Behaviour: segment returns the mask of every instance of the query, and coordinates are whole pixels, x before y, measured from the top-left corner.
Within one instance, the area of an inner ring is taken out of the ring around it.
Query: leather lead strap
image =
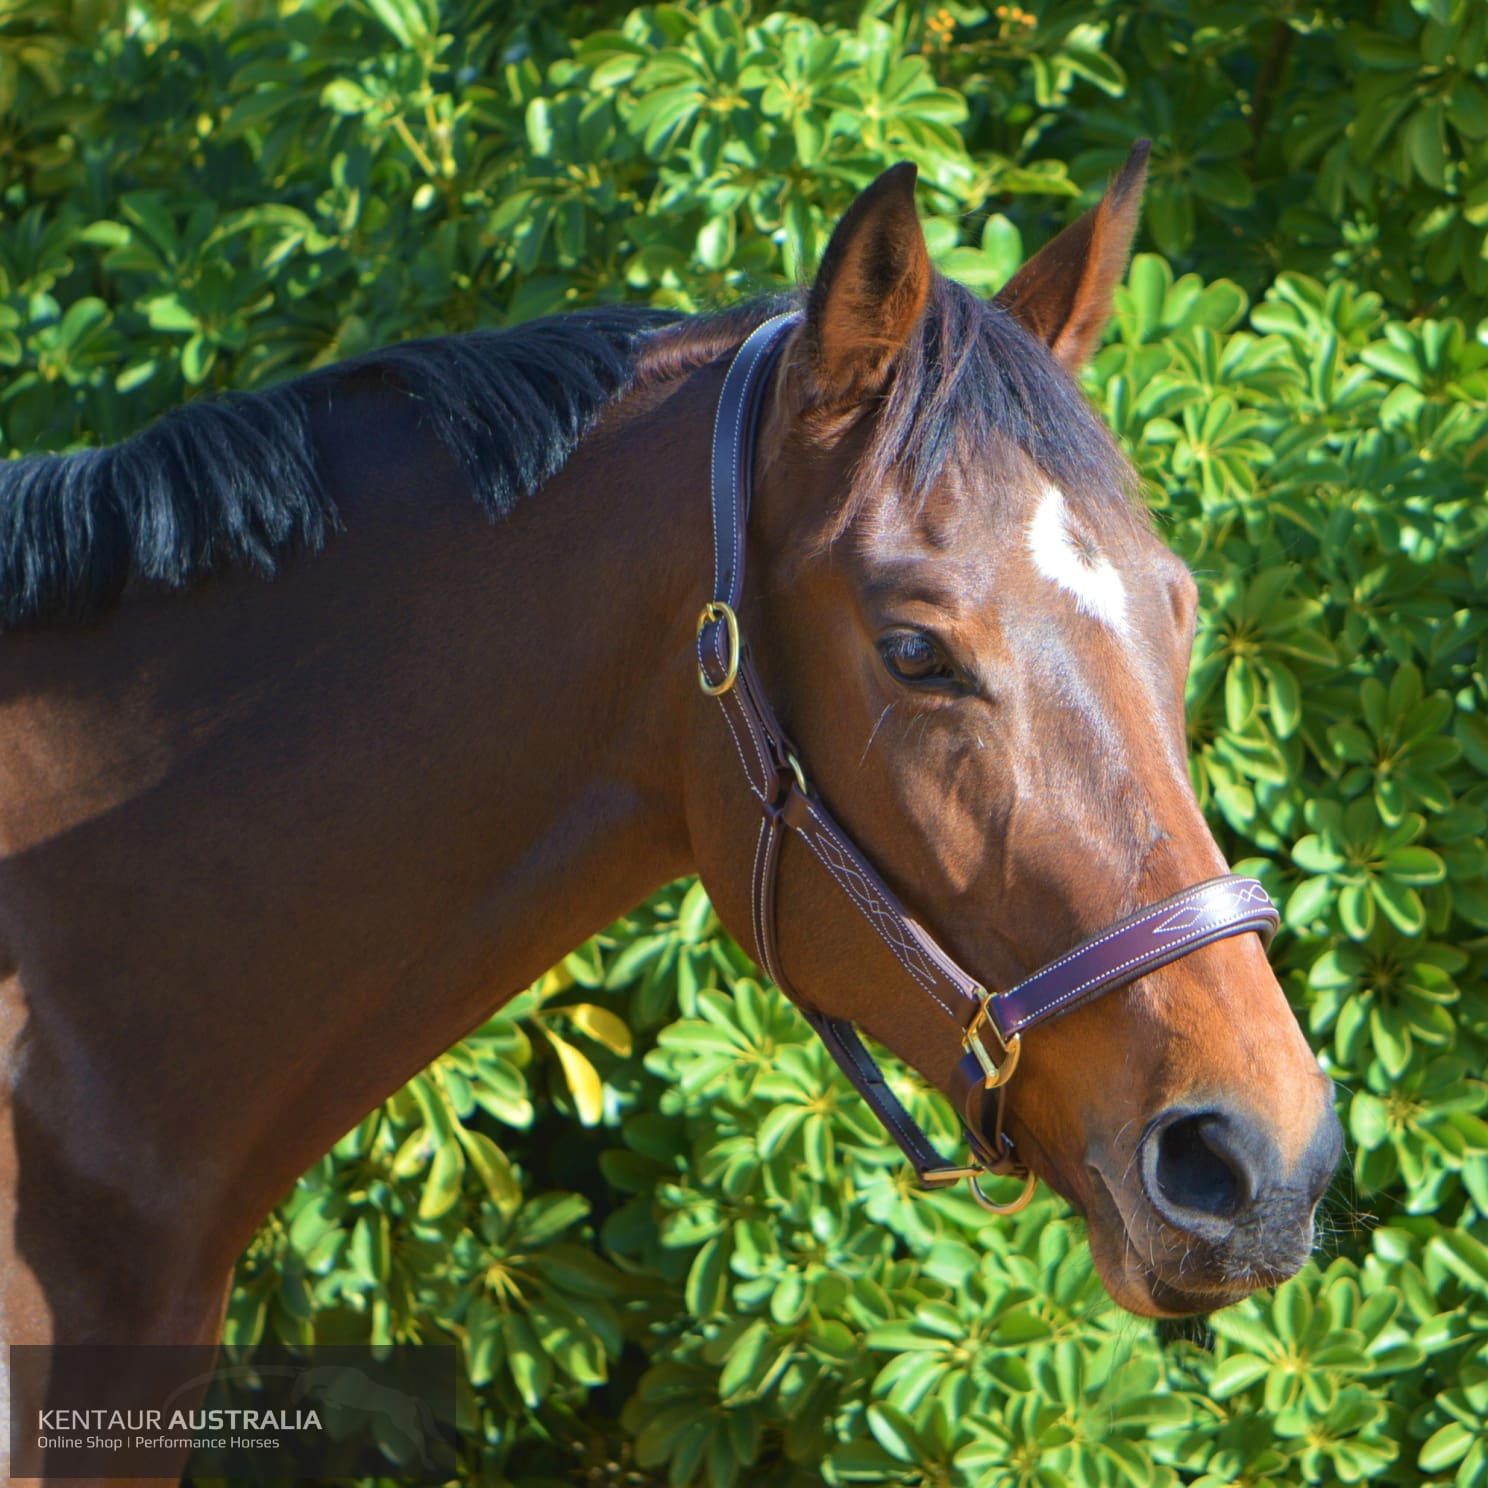
[[[936,1171],[954,1172],[889,1087],[880,1068],[863,1044],[855,1028],[849,1021],[830,1017],[804,1004],[802,1012],[829,1052],[888,1133],[893,1137],[923,1185],[934,1188],[956,1180],[960,1177],[935,1180]]]
[[[976,1170],[945,1163],[891,1089],[851,1023],[816,1010],[790,983],[778,943],[775,907],[784,834],[793,831],[933,1006],[955,1026],[966,1051],[952,1075],[952,1098],[979,1168],[997,1172],[1020,1171],[1001,1125],[1007,1079],[1015,1068],[1020,1032],[1219,939],[1254,930],[1268,943],[1280,917],[1258,881],[1229,874],[1152,904],[1084,942],[1003,994],[989,995],[909,914],[807,784],[804,771],[767,698],[736,615],[743,588],[754,447],[764,389],[796,314],[768,319],[746,339],[729,367],[718,401],[711,460],[711,494],[714,546],[712,597],[698,624],[697,653],[702,690],[718,701],[748,786],[761,811],[751,884],[752,927],[757,959],[768,976],[799,1006],[839,1066],[904,1153],[921,1183],[933,1187],[957,1181]],[[984,1030],[1001,1048],[1003,1058],[995,1064],[985,1050]]]

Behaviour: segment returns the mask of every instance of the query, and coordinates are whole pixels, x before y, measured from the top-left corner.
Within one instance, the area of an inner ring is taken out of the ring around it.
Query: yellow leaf
[[[554,1010],[566,1015],[578,1031],[603,1044],[622,1057],[630,1055],[632,1048],[631,1033],[624,1021],[611,1011],[593,1004],[581,1003]]]
[[[574,985],[574,978],[571,972],[563,962],[543,974],[533,986],[540,999],[546,999],[556,995]]]
[[[503,1213],[510,1214],[520,1205],[522,1193],[506,1155],[499,1146],[481,1133],[462,1126],[457,1128],[459,1139],[469,1162],[494,1202]]]
[[[426,1169],[437,1147],[437,1141],[427,1127],[418,1127],[402,1143],[389,1169],[396,1178],[407,1178]]]
[[[548,1031],[548,1036],[559,1058],[581,1122],[587,1126],[595,1125],[601,1117],[603,1106],[602,1083],[596,1070],[588,1058],[564,1040]]]
[[[465,1162],[460,1145],[455,1140],[447,1140],[435,1152],[418,1208],[418,1216],[423,1219],[437,1219],[449,1211],[459,1198]]]

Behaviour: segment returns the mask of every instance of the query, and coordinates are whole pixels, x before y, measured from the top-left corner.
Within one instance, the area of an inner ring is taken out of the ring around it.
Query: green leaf
[[[981,247],[997,283],[988,288],[999,288],[1013,277],[1024,258],[1022,237],[1018,227],[1002,213],[992,213],[983,227]]]
[[[910,1464],[924,1460],[925,1453],[912,1424],[906,1416],[885,1403],[875,1402],[868,1406],[867,1421],[874,1438],[894,1460]]]
[[[604,1106],[603,1083],[594,1066],[587,1057],[565,1040],[546,1028],[547,1037],[558,1058],[579,1119],[586,1126],[594,1126],[602,1118]]]
[[[1333,890],[1330,881],[1324,877],[1314,877],[1305,880],[1297,886],[1286,902],[1285,917],[1289,926],[1299,930],[1306,930],[1316,921],[1325,918],[1332,904]]]
[[[697,250],[700,262],[707,268],[716,270],[725,267],[734,256],[736,243],[734,218],[730,212],[712,218],[703,226],[698,235]]]
[[[543,1195],[526,1203],[517,1217],[515,1232],[523,1245],[539,1246],[547,1243],[584,1218],[589,1213],[589,1202],[579,1194],[552,1193]]]
[[[512,1311],[502,1317],[502,1332],[505,1345],[508,1370],[521,1398],[529,1408],[535,1408],[546,1396],[553,1383],[553,1367],[526,1317],[521,1313]]]
[[[200,331],[188,338],[181,351],[181,368],[186,381],[194,386],[205,381],[216,359],[216,348]]]
[[[197,315],[174,294],[159,295],[148,302],[148,322],[152,328],[160,331],[194,333],[198,327]]]
[[[459,1198],[465,1167],[465,1154],[458,1140],[448,1139],[440,1144],[436,1150],[418,1206],[419,1218],[429,1220],[440,1218],[451,1209]]]
[[[1224,1360],[1216,1366],[1210,1377],[1210,1391],[1215,1399],[1222,1400],[1249,1388],[1266,1376],[1272,1366],[1269,1361],[1246,1354],[1237,1354]]]
[[[534,99],[528,104],[525,117],[526,132],[529,148],[535,157],[551,156],[555,141],[554,128],[549,101],[542,97]]]
[[[703,940],[713,921],[712,907],[701,881],[697,881],[688,890],[683,899],[677,918],[678,929],[685,941],[694,945]]]
[[[1422,1446],[1417,1459],[1418,1466],[1426,1472],[1435,1474],[1449,1469],[1464,1458],[1474,1442],[1474,1434],[1459,1421],[1450,1421],[1433,1433]]]
[[[341,78],[330,81],[323,89],[320,96],[322,105],[333,112],[350,116],[365,114],[374,107],[374,100],[364,89],[349,79]]]
[[[456,1127],[457,1136],[469,1165],[476,1173],[491,1199],[503,1213],[513,1212],[521,1203],[522,1193],[509,1161],[500,1148],[482,1133],[461,1125]]]
[[[768,1324],[762,1319],[756,1319],[743,1332],[729,1350],[723,1370],[719,1377],[718,1388],[720,1396],[726,1399],[738,1393],[760,1373],[764,1358],[771,1341],[771,1334]]]
[[[1414,889],[1397,879],[1373,879],[1369,886],[1369,893],[1384,915],[1399,932],[1408,936],[1420,934],[1426,925],[1425,910],[1419,895]],[[1357,939],[1364,939],[1373,923],[1365,916],[1363,933],[1355,933],[1355,922],[1350,919],[1351,910],[1345,912],[1344,901],[1348,895],[1351,905],[1355,886],[1348,886],[1340,893],[1340,917],[1347,931]]]
[[[704,1244],[689,1269],[684,1296],[689,1311],[696,1317],[702,1318],[724,1311],[727,1297],[727,1251],[722,1237],[715,1236]]]
[[[1355,883],[1342,884],[1338,891],[1337,906],[1339,921],[1347,935],[1357,941],[1366,940],[1374,927],[1376,897],[1371,891],[1376,883]],[[1408,902],[1404,907],[1408,911],[1412,908]]]
[[[1349,1108],[1349,1125],[1355,1140],[1366,1149],[1377,1148],[1385,1142],[1389,1134],[1389,1121],[1387,1108],[1379,1098],[1366,1091],[1355,1092]]]
[[[1464,1230],[1444,1230],[1432,1238],[1428,1248],[1465,1286],[1482,1296],[1488,1297],[1488,1246]]]
[[[429,21],[419,0],[359,0],[389,30],[400,45],[409,50],[417,51],[429,41],[431,32]]]
[[[1439,855],[1425,847],[1404,846],[1390,849],[1383,862],[1389,876],[1403,883],[1426,885],[1441,882],[1446,876],[1445,864]]]

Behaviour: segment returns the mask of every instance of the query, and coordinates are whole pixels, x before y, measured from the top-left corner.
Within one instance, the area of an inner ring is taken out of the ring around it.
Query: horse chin
[[[1107,1292],[1118,1305],[1134,1315],[1156,1318],[1191,1317],[1211,1313],[1243,1299],[1249,1292],[1244,1288],[1191,1291],[1171,1284],[1141,1259],[1144,1247],[1099,1168],[1091,1164],[1086,1170],[1091,1180],[1085,1189],[1083,1210],[1088,1226],[1090,1248],[1097,1272]]]

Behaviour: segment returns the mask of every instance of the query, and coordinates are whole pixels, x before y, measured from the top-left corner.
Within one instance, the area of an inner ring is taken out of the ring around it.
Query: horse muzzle
[[[1089,1164],[1095,1192],[1089,1215],[1093,1248],[1104,1275],[1114,1258],[1111,1229],[1119,1230],[1120,1274],[1111,1290],[1129,1307],[1133,1288],[1145,1290],[1147,1305],[1132,1309],[1168,1315],[1207,1313],[1236,1301],[1258,1288],[1282,1282],[1299,1271],[1313,1249],[1315,1211],[1342,1154],[1342,1131],[1331,1103],[1327,1101],[1302,1152],[1288,1165],[1272,1128],[1250,1112],[1218,1104],[1172,1107],[1149,1121],[1135,1149],[1118,1164],[1095,1156]]]

